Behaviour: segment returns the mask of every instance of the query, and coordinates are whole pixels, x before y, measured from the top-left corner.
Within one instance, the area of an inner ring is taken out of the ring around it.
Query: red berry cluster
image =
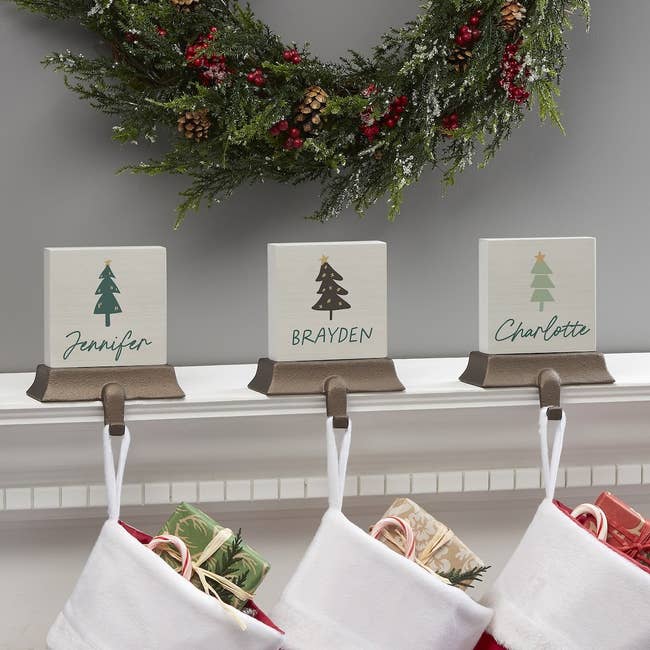
[[[471,15],[467,23],[460,26],[454,39],[456,44],[462,47],[470,47],[480,39],[482,32],[478,27],[483,16],[483,11],[480,9],[476,9]]]
[[[395,127],[399,121],[409,101],[407,95],[401,95],[393,100],[389,106],[389,108],[382,117],[382,122],[387,128],[391,129]]]
[[[265,86],[267,81],[262,69],[260,68],[256,68],[247,74],[247,78],[248,82],[258,87],[262,87]]]
[[[271,127],[269,131],[270,135],[274,137],[280,136],[282,134],[286,134],[286,139],[284,140],[283,147],[286,150],[300,149],[303,145],[304,141],[301,137],[301,131],[296,127],[290,127],[288,120],[280,120]]]
[[[459,120],[457,112],[453,112],[443,117],[441,121],[443,128],[449,131],[453,131],[459,128]]]
[[[166,37],[168,34],[167,30],[164,28],[160,26],[157,26],[156,28],[157,34],[161,37]]]
[[[211,57],[210,64],[200,72],[199,77],[203,85],[209,86],[222,84],[233,71],[227,66],[225,54],[218,57]]]
[[[289,128],[289,124],[287,120],[281,120],[276,123],[272,125],[269,131],[270,135],[275,137],[288,130]]]
[[[191,44],[186,47],[184,55],[188,65],[199,69],[199,78],[202,84],[207,86],[211,86],[223,83],[233,71],[227,65],[225,55],[208,55],[206,51],[208,50],[218,31],[217,27],[212,26],[207,34],[202,34]],[[159,34],[163,35],[159,28]]]
[[[530,76],[530,72],[528,68],[524,66],[521,61],[517,59],[517,54],[522,42],[520,38],[517,42],[507,45],[501,60],[500,65],[501,74],[500,75],[499,84],[507,93],[509,99],[519,104],[526,102],[530,95],[523,85],[517,84],[516,80],[523,71],[524,78]]]
[[[206,68],[218,61],[216,56],[209,57],[205,55],[205,51],[210,45],[218,31],[217,27],[212,26],[207,34],[202,34],[197,38],[195,42],[187,46],[185,52],[185,58],[189,65],[199,68]]]
[[[365,98],[368,98],[375,94],[378,90],[378,89],[375,83],[370,83],[368,86],[361,91],[361,95]]]
[[[361,121],[360,130],[370,143],[379,135],[381,128],[392,129],[396,127],[409,101],[407,95],[401,95],[392,100],[387,111],[383,115],[377,122],[372,115],[372,107],[367,107],[361,114]]]
[[[363,135],[367,138],[371,144],[380,132],[380,124],[374,119],[372,107],[369,106],[360,113],[361,123],[359,128]]]
[[[286,62],[288,62],[298,65],[302,59],[300,54],[297,49],[293,48],[294,49],[288,49],[283,52],[283,57]]]

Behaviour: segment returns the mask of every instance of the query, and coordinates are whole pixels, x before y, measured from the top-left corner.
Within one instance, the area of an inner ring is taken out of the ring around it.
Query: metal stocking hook
[[[112,436],[122,436],[125,432],[125,407],[126,393],[124,387],[120,384],[112,382],[104,385],[102,389],[101,396],[104,414],[104,424],[109,426],[109,434]]]
[[[334,428],[338,428],[347,429],[349,425],[349,419],[347,413],[347,386],[342,377],[338,375],[334,375],[327,378],[324,383],[324,390],[326,398],[327,417],[333,417],[333,424]]]
[[[538,377],[539,397],[540,407],[547,407],[547,416],[549,420],[557,421],[562,420],[563,412],[560,406],[561,384],[561,378],[557,371],[547,368],[540,371]]]

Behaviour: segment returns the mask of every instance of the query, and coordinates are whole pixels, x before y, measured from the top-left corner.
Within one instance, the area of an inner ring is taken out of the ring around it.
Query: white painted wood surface
[[[153,533],[178,500],[195,501],[226,525],[242,528],[248,540],[269,558],[273,567],[258,597],[263,607],[272,605],[314,532],[325,505],[324,399],[318,396],[267,398],[244,388],[255,371],[252,365],[178,368],[178,377],[188,396],[185,400],[128,403],[126,413],[134,436],[124,494],[124,519]],[[408,494],[440,517],[494,567],[487,581],[492,580],[515,546],[541,496],[538,462],[537,407],[535,389],[482,390],[456,381],[466,359],[397,360],[398,371],[408,390],[400,394],[350,395],[354,431],[345,511],[364,528],[382,514],[394,496]],[[5,584],[0,593],[0,649],[44,648],[45,631],[74,584],[104,517],[100,438],[101,409],[98,403],[40,404],[23,395],[33,374],[0,374],[0,570]],[[640,511],[650,513],[650,354],[608,355],[607,362],[618,383],[610,386],[565,387],[563,397],[569,420],[559,496],[572,505],[594,498],[600,491],[612,487]]]
[[[167,317],[166,248],[158,246],[134,246],[130,247],[80,247],[46,248],[44,252],[44,364],[53,367],[88,367],[126,365],[159,365],[167,362]]]
[[[560,237],[556,238],[504,238],[479,240],[479,348],[481,352],[497,354],[592,351],[596,349],[596,240],[592,237]]]
[[[387,246],[385,242],[373,241],[268,244],[268,356],[277,361],[370,358],[384,358],[387,354]]]

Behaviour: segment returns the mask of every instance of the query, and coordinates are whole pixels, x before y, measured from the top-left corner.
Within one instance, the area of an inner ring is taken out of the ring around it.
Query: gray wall
[[[650,349],[647,324],[649,307],[648,137],[647,26],[650,22],[650,3],[628,0],[612,3],[595,0],[591,33],[585,34],[580,22],[572,34],[562,100],[568,138],[549,126],[541,127],[533,114],[487,170],[467,172],[444,199],[437,174],[429,173],[407,195],[402,215],[395,224],[386,223],[383,205],[361,220],[352,213],[324,226],[300,219],[316,204],[318,188],[266,185],[240,191],[230,203],[190,218],[179,233],[171,230],[176,193],[183,185],[179,179],[114,176],[114,170],[127,161],[146,157],[146,150],[118,146],[110,141],[111,122],[66,91],[59,76],[40,68],[38,61],[49,50],[85,47],[91,40],[74,27],[55,24],[18,11],[6,2],[0,8],[0,194],[2,209],[0,244],[0,371],[30,370],[42,359],[41,248],[48,245],[115,245],[162,244],[168,248],[169,280],[169,353],[172,364],[202,364],[252,361],[265,353],[265,244],[269,241],[382,239],[389,242],[391,354],[396,357],[460,355],[477,346],[477,239],[482,236],[595,235],[599,240],[599,341],[603,351],[642,351]],[[386,0],[257,0],[251,4],[288,40],[310,41],[317,54],[334,58],[348,47],[367,49],[382,30],[415,15],[420,0],[397,3]]]

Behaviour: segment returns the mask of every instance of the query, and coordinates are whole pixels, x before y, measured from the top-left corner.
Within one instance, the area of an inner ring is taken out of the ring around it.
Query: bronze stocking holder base
[[[122,435],[124,431],[124,400],[137,399],[162,399],[183,398],[185,394],[178,384],[174,367],[169,365],[104,367],[62,368],[53,368],[42,364],[37,367],[34,382],[27,391],[27,395],[41,402],[60,402],[101,400],[104,406],[105,424],[109,424],[111,435]]]
[[[311,361],[276,361],[266,358],[261,358],[258,363],[256,375],[248,385],[250,389],[269,396],[280,395],[325,394],[327,399],[327,413],[334,417],[334,425],[338,428],[347,428],[346,397],[348,392],[388,392],[403,391],[404,387],[397,375],[393,360],[389,358],[378,358],[351,360]]]
[[[603,354],[595,352],[519,354],[488,354],[475,351],[470,353],[468,366],[459,379],[466,383],[485,388],[532,386],[539,386],[539,375],[542,370],[549,368],[556,371],[563,385],[598,384],[611,384],[615,381],[609,372]]]

